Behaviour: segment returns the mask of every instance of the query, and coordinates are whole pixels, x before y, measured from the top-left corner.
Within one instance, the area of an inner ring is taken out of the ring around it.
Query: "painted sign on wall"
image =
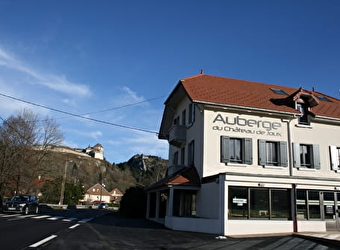
[[[213,125],[212,129],[215,130],[229,132],[235,132],[239,133],[252,134],[272,136],[282,136],[282,133],[280,131],[282,124],[279,122],[274,122],[258,119],[259,120],[253,119],[249,119],[243,118],[239,116],[232,117],[226,116],[222,116],[222,114],[217,114],[213,121]]]

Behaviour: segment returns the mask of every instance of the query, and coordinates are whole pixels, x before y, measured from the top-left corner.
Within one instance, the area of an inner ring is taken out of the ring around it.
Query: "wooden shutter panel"
[[[330,149],[330,153],[331,167],[332,170],[338,170],[339,168],[339,160],[337,151],[337,147],[335,146],[330,146],[329,149]]]
[[[266,164],[266,141],[264,140],[259,140],[258,143],[258,152],[259,156],[258,154],[259,160],[258,158],[259,164],[260,165],[265,166]]]
[[[300,160],[300,144],[298,143],[293,143],[293,157],[294,162],[293,166],[297,168],[299,168],[301,166],[300,163],[301,165]]]
[[[242,141],[244,141],[244,160],[243,160],[245,164],[252,165],[253,161],[252,163],[252,139],[250,138],[246,138]]]
[[[312,161],[313,159],[312,165],[313,163],[313,168],[318,169],[322,168],[321,167],[320,158],[319,145],[313,144],[315,145],[312,145],[313,154],[313,158]]]
[[[287,142],[283,141],[280,141],[279,144],[280,160],[280,161],[279,165],[283,167],[287,167],[288,165],[287,148]]]
[[[221,162],[228,163],[230,161],[229,154],[229,141],[230,137],[226,136],[221,136]]]

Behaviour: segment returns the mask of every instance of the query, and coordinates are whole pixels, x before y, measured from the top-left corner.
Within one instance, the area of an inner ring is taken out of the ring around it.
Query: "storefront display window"
[[[229,211],[228,216],[231,218],[247,218],[248,216],[248,199],[247,188],[230,188],[229,191],[229,198],[230,196],[229,203]]]
[[[269,218],[269,200],[268,189],[250,189],[250,217],[253,218]]]
[[[297,210],[297,218],[300,219],[307,219],[307,212],[306,195],[306,190],[297,190],[296,194],[297,196],[296,204]]]
[[[271,190],[271,218],[290,218],[290,193],[286,190]]]
[[[309,192],[308,190],[308,202],[309,218],[312,219],[319,219],[321,218],[320,207],[320,198],[319,191],[310,190]]]

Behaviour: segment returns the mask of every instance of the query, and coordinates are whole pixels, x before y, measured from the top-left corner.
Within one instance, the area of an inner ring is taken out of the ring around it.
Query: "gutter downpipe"
[[[293,232],[298,232],[297,216],[296,197],[296,183],[293,183],[292,185],[291,198],[291,215],[293,222]],[[290,122],[295,118],[295,114],[292,118],[288,120],[284,119],[281,121],[287,123],[287,131],[288,143],[289,163],[289,176],[292,177],[293,175],[293,165],[292,148],[291,133],[290,126]]]

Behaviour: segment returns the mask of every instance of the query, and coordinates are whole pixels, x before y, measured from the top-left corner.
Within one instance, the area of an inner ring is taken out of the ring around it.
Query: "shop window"
[[[234,138],[226,136],[221,136],[221,162],[228,163],[236,163],[252,165],[252,139],[250,138]]]
[[[266,219],[287,219],[291,218],[290,214],[291,212],[290,203],[291,205],[290,196],[290,190],[284,189],[275,189],[255,188],[233,187],[229,187],[229,198],[228,205],[229,203],[228,217],[236,219],[246,219],[248,218],[253,219],[257,219],[261,218]]]
[[[308,204],[309,218],[312,219],[319,219],[321,218],[320,207],[320,202],[319,191],[308,190]]]
[[[269,196],[268,189],[250,189],[250,218],[269,218],[270,213],[269,212]]]
[[[259,145],[258,144],[259,148],[258,147],[259,153],[259,165],[266,166],[279,166],[286,167],[288,166],[287,149],[287,143],[284,141],[277,142],[275,141],[270,141],[260,140],[258,141]]]
[[[228,214],[229,218],[248,218],[248,199],[247,188],[241,188],[234,187],[236,188],[229,188],[229,212]]]
[[[271,218],[277,218],[286,219],[290,218],[290,194],[288,190],[271,190],[271,214]]]
[[[340,169],[340,147],[334,146],[330,146],[330,150],[331,164],[331,169],[335,171]]]
[[[180,216],[187,217],[196,216],[196,191],[190,190],[175,190],[174,193],[173,216]]]
[[[334,219],[335,211],[335,201],[334,192],[323,192],[323,198],[324,214],[324,218],[327,219]]]
[[[313,145],[305,144],[293,143],[294,159],[294,167],[298,168],[319,169],[320,169],[320,164],[319,145]]]
[[[297,217],[299,219],[307,219],[307,211],[306,194],[306,190],[297,190],[296,193],[296,199]]]

